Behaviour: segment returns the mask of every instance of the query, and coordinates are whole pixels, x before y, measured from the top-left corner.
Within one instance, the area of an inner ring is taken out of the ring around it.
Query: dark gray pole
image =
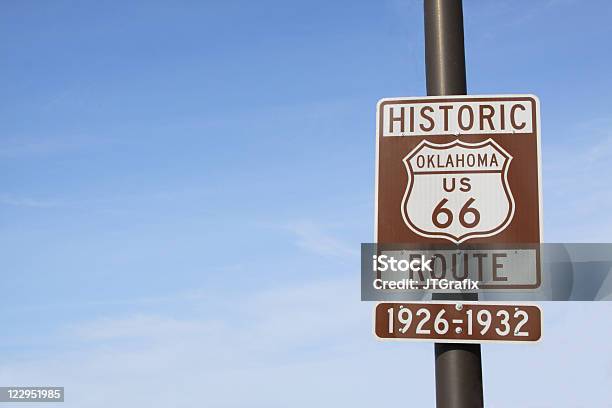
[[[464,46],[462,0],[424,0],[425,29],[425,50],[427,95],[463,95],[467,94]]]
[[[424,0],[426,78],[428,95],[463,95],[467,93],[466,80],[462,0]],[[437,408],[479,408],[484,406],[483,399],[481,349],[479,344],[436,343],[435,348],[436,403]],[[454,297],[436,294],[433,299],[476,299],[476,296]]]

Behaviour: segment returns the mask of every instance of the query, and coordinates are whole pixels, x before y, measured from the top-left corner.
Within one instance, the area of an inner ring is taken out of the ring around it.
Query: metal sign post
[[[481,342],[535,342],[541,339],[542,312],[537,306],[520,304],[488,304],[477,302],[479,290],[521,291],[539,288],[542,284],[539,245],[542,239],[539,101],[535,95],[466,95],[462,0],[424,0],[427,97],[406,97],[384,98],[377,103],[375,218],[375,252],[362,259],[362,285],[377,300],[386,301],[377,305],[374,315],[374,335],[381,340],[435,341],[436,402],[438,408],[483,408]],[[433,303],[395,302],[398,294],[404,300],[414,299],[415,290],[423,290],[432,295]]]
[[[463,95],[467,94],[464,45],[462,0],[424,0],[425,51],[427,94],[432,96],[439,95]],[[480,344],[435,343],[436,402],[437,408],[475,408],[484,406],[483,399],[481,350]]]

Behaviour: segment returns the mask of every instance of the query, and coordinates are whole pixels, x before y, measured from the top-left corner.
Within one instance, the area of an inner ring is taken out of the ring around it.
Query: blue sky
[[[371,334],[371,305],[359,301],[359,243],[372,241],[375,104],[380,97],[425,95],[421,1],[221,2],[147,2],[3,1],[0,19],[0,85],[0,229],[2,281],[0,304],[0,385],[65,385],[68,407],[177,406],[243,407],[370,406],[376,401],[422,407],[433,406],[433,346],[429,344],[389,344],[377,342]],[[464,1],[469,94],[535,93],[541,100],[544,195],[544,235],[547,242],[611,242],[612,216],[609,212],[612,141],[610,54],[612,6],[606,1],[497,1]],[[608,341],[612,332],[596,322],[610,314],[608,304],[545,304],[544,342],[534,346],[484,346],[485,399],[491,407],[576,407],[609,406],[612,366]],[[384,391],[394,389],[410,391],[405,397]],[[508,385],[526,391],[509,394]]]

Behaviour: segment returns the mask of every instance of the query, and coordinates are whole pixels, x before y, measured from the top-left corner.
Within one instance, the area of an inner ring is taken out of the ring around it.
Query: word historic
[[[533,132],[533,108],[531,104],[524,101],[492,101],[482,100],[466,101],[460,104],[432,100],[422,103],[417,100],[410,103],[399,100],[397,101],[386,101],[381,107],[381,128],[383,136],[416,136],[446,134],[454,134],[529,133]]]

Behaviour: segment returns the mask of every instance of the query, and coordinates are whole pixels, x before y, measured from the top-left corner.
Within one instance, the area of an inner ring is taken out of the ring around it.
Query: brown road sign
[[[377,107],[377,142],[375,224],[376,242],[387,243],[459,244],[464,243],[536,243],[541,241],[541,202],[539,101],[534,95],[502,95],[498,96],[455,96],[381,99]]]
[[[379,339],[394,340],[420,340],[455,343],[459,342],[470,343],[495,342],[536,342],[541,338],[542,314],[540,308],[534,305],[493,304],[468,302],[445,302],[441,303],[379,303],[375,309],[375,334]]]

